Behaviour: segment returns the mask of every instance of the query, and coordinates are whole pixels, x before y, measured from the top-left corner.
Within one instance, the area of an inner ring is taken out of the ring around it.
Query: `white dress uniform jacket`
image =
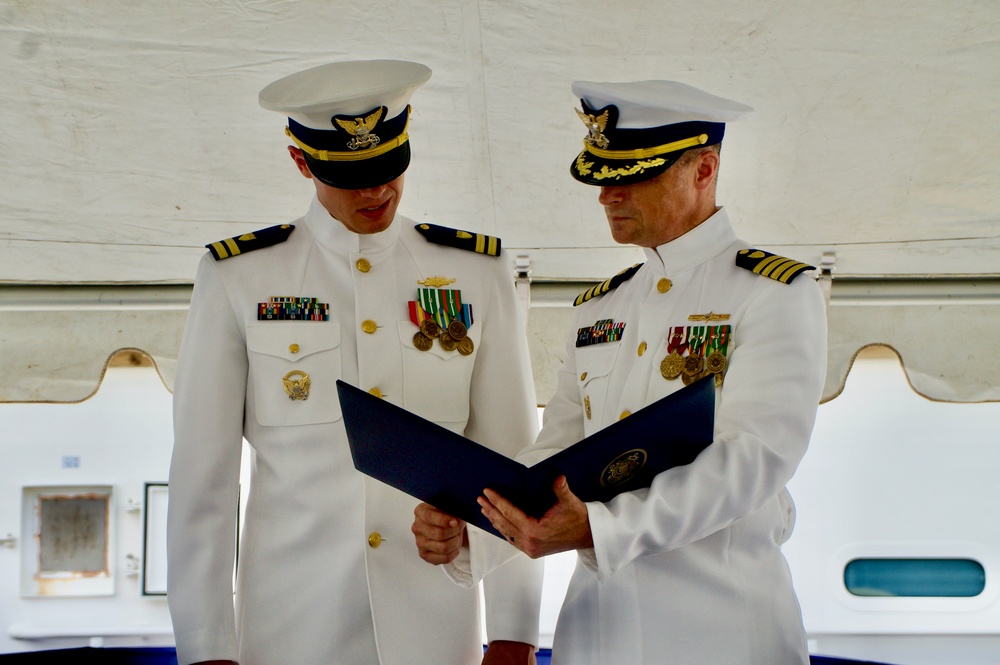
[[[553,646],[553,663],[560,665],[741,665],[789,665],[809,662],[800,611],[780,545],[790,534],[794,510],[785,488],[807,448],[824,379],[826,352],[826,315],[821,290],[807,275],[786,285],[734,265],[737,251],[749,247],[737,238],[722,210],[677,240],[646,251],[646,261],[633,277],[613,291],[578,306],[577,328],[584,328],[606,319],[625,324],[621,340],[577,347],[575,330],[568,343],[556,394],[547,405],[537,444],[517,457],[526,464],[535,463],[683,386],[682,379],[666,380],[660,371],[672,327],[727,324],[732,327],[723,386],[716,391],[715,441],[691,464],[659,473],[649,489],[624,493],[607,503],[587,503],[595,548],[581,551],[558,619]],[[470,573],[477,577],[492,565],[474,554]],[[709,314],[728,315],[728,320],[694,321],[688,317]]]
[[[353,469],[334,381],[341,379],[366,390],[379,389],[385,399],[510,456],[534,439],[537,420],[526,342],[508,261],[427,242],[402,215],[380,234],[355,235],[330,216],[315,198],[310,209],[285,242],[217,262],[206,254],[199,267],[175,385],[175,446],[170,475],[168,595],[180,664],[209,659],[233,659],[244,665],[341,663],[394,665],[479,663],[483,655],[477,591],[461,589],[419,558],[410,530],[417,501]],[[471,356],[444,351],[436,341],[429,352],[415,349],[407,302],[417,299],[418,280],[446,276],[473,310],[474,321],[468,332],[476,347]],[[486,586],[488,637],[536,643],[541,564],[522,557]],[[330,306],[328,322],[258,320],[258,303],[289,296],[315,299]],[[251,445],[251,478],[239,550],[234,613],[233,579],[242,438]],[[282,380],[292,370],[307,374],[311,383],[307,400],[290,400]]]

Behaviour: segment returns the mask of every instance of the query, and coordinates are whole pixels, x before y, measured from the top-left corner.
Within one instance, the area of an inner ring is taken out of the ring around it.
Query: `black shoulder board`
[[[281,243],[287,240],[295,225],[284,224],[270,227],[235,237],[214,242],[206,246],[217,261],[248,252]]]
[[[501,253],[501,238],[427,223],[415,224],[416,230],[422,234],[429,242],[467,250],[496,257]]]
[[[767,252],[751,248],[741,250],[737,253],[735,261],[737,266],[783,283],[789,283],[801,273],[810,270],[814,270],[813,266]]]
[[[639,263],[620,272],[613,277],[591,288],[577,296],[572,306],[578,306],[595,297],[603,295],[616,288],[621,284],[630,279],[639,269],[643,264]]]

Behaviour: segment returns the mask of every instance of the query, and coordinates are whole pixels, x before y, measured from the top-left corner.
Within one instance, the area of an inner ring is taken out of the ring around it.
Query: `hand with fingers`
[[[426,503],[421,503],[414,510],[415,518],[411,530],[415,537],[417,548],[420,556],[424,561],[436,565],[451,563],[457,558],[463,546],[468,544],[466,525],[464,521],[443,512]]]
[[[484,490],[484,496],[479,499],[482,512],[496,529],[514,546],[532,558],[536,558],[564,551],[594,547],[586,505],[570,489],[565,476],[559,476],[552,486],[558,501],[539,519],[531,518],[502,496],[488,488]]]

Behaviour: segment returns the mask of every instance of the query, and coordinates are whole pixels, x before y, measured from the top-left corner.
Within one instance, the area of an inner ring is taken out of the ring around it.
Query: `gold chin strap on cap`
[[[705,144],[708,140],[708,134],[702,134],[697,136],[649,148],[630,150],[609,150],[596,147],[584,141],[585,151],[605,159],[626,160],[640,160]]]
[[[380,144],[376,147],[355,152],[340,152],[316,149],[304,143],[293,134],[289,127],[284,128],[286,135],[304,152],[316,160],[329,162],[334,161],[358,161],[376,157],[392,150],[408,141],[408,135],[407,130],[409,122],[408,118],[402,133],[393,139]]]

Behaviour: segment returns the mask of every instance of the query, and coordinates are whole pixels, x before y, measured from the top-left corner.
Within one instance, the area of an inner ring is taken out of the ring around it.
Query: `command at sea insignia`
[[[789,283],[802,272],[815,269],[814,267],[800,262],[760,250],[751,248],[737,251],[735,262],[737,266],[783,283]]]
[[[214,258],[218,261],[258,249],[271,246],[286,241],[294,229],[294,225],[288,224],[282,224],[211,243],[205,246],[212,254]]]

